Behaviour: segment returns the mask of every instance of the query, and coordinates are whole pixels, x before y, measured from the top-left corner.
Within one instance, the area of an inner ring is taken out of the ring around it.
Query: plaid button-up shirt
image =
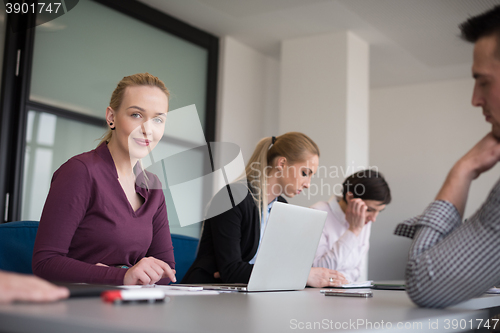
[[[406,279],[407,291],[411,299],[420,306],[441,308],[453,305],[471,298],[479,296],[491,287],[500,283],[500,180],[493,188],[485,202],[476,213],[462,224],[461,217],[454,205],[446,201],[433,201],[422,214],[398,225],[395,231],[396,235],[414,238],[409,253],[409,259],[406,269]]]

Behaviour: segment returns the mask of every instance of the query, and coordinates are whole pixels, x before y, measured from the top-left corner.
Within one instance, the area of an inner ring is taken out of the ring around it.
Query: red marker
[[[150,288],[141,289],[123,290],[114,290],[106,291],[101,294],[101,298],[106,302],[116,303],[129,302],[135,302],[146,301],[152,303],[165,300],[165,293],[161,290]]]

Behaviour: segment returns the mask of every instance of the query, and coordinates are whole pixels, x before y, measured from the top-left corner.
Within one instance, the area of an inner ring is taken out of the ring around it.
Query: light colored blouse
[[[277,198],[276,198],[270,202],[267,207],[267,213],[268,214],[264,214],[266,211],[262,210],[261,221],[260,233],[259,244],[258,249],[255,255],[249,262],[251,264],[255,264],[256,259],[262,240],[267,224],[269,217],[270,212],[273,205],[277,200]]]
[[[364,259],[369,249],[369,240],[372,222],[367,223],[358,236],[349,230],[349,225],[341,208],[338,202],[339,198],[334,197],[327,202],[319,202],[310,207],[328,212],[324,228],[320,240],[313,264],[313,267],[324,267],[330,269],[336,270],[344,275],[349,282],[355,282],[360,276]]]

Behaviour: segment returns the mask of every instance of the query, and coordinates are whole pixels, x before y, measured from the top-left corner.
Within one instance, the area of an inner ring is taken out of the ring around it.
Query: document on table
[[[182,296],[187,295],[191,296],[196,295],[194,296],[207,295],[218,295],[219,293],[218,291],[210,290],[203,290],[203,287],[187,286],[165,285],[158,285],[152,284],[154,285],[128,285],[118,286],[121,288],[129,290],[132,289],[147,288],[151,288],[160,289],[164,292],[165,296]]]
[[[500,294],[500,288],[494,287],[492,288],[491,288],[484,293],[488,294]]]
[[[338,285],[334,285],[335,288],[343,288],[347,289],[354,288],[368,288],[372,286],[372,280],[367,280],[369,281],[360,281],[347,284]]]

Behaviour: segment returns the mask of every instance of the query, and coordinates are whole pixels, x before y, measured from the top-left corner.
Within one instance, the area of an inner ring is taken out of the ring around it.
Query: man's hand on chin
[[[493,130],[484,137],[455,164],[454,168],[462,169],[461,171],[472,177],[472,179],[476,179],[480,174],[489,170],[500,160],[500,140],[494,132]]]
[[[500,159],[500,140],[491,132],[484,137],[470,150],[459,160],[455,164],[448,174],[446,180],[436,198],[436,200],[441,200],[450,202],[456,207],[461,216],[463,215],[471,182],[478,177],[482,173],[492,168]]]

